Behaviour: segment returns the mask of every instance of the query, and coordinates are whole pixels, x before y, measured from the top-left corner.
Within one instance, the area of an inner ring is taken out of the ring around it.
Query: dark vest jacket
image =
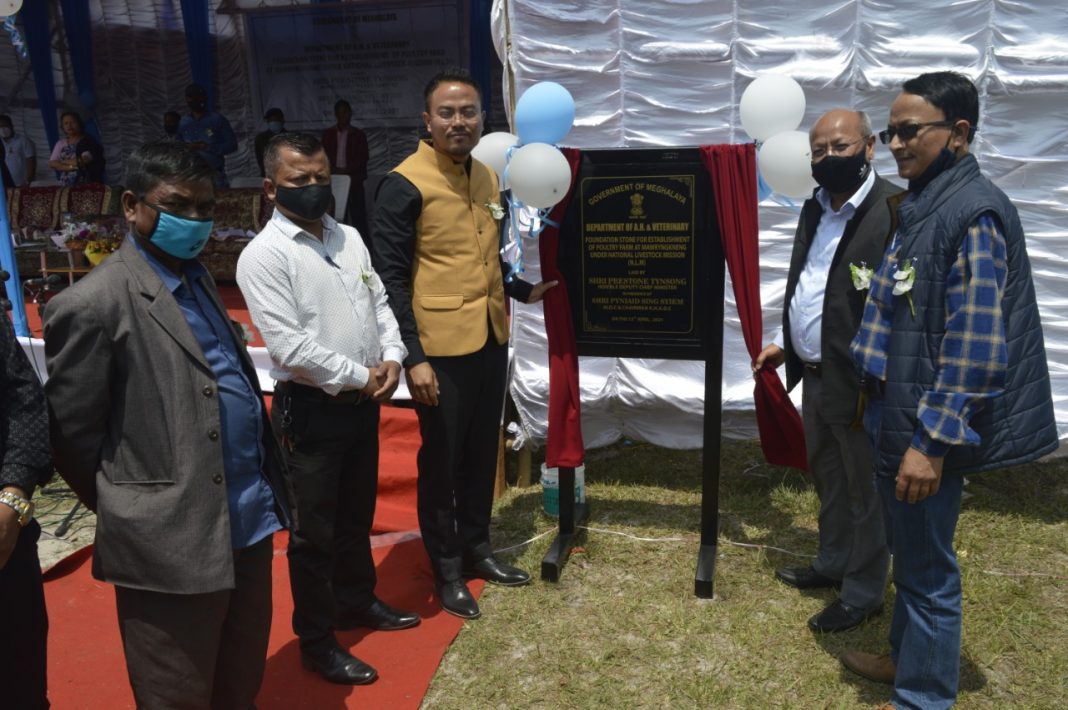
[[[886,200],[902,190],[886,180],[877,176],[874,185],[847,224],[833,258],[825,293],[822,313],[821,340],[823,392],[822,415],[831,424],[848,424],[855,418],[860,377],[849,351],[849,345],[859,328],[867,292],[855,290],[849,270],[850,263],[859,265],[863,262],[873,269],[879,265],[891,235],[892,212]],[[822,214],[822,207],[817,199],[811,198],[804,203],[796,232],[787,281],[782,320],[783,326],[787,388],[791,391],[803,377],[804,365],[792,346],[789,309]]]
[[[939,353],[945,330],[945,281],[968,229],[982,213],[993,213],[1007,243],[1007,272],[1002,304],[1008,355],[1008,367],[1004,393],[985,404],[969,421],[981,440],[978,446],[954,446],[945,458],[943,472],[968,473],[1028,462],[1056,449],[1058,442],[1044,342],[1024,235],[1016,208],[1001,190],[982,175],[975,157],[968,154],[930,183],[915,199],[902,204],[898,210],[900,237],[899,258],[911,258],[917,273],[912,293],[917,315],[913,317],[907,307],[895,308],[887,355],[887,377],[878,458],[878,474],[894,476],[916,430],[919,399],[935,382]]]

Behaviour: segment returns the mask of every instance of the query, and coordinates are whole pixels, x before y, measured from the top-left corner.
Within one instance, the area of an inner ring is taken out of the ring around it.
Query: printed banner
[[[417,125],[423,108],[422,90],[430,76],[444,67],[464,65],[467,33],[460,0],[414,0],[410,2],[385,2],[380,6],[363,4],[294,6],[283,10],[267,9],[249,12],[246,16],[254,105],[261,116],[270,106],[283,109],[288,129],[321,128],[334,122],[333,105],[341,97],[352,105],[354,124],[365,128]]]

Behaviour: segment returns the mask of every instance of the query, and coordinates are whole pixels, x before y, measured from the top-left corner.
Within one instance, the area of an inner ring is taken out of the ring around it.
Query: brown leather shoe
[[[865,678],[876,682],[891,685],[895,684],[896,666],[889,655],[878,655],[852,650],[844,653],[841,658],[842,664],[849,670]]]

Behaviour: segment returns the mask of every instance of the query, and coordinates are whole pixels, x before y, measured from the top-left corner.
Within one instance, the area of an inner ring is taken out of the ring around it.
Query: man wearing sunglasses
[[[115,585],[117,614],[129,678],[138,708],[252,708],[263,677],[272,610],[272,535],[291,520],[281,451],[273,435],[254,366],[205,268],[195,259],[211,233],[215,198],[213,169],[191,148],[178,142],[161,142],[139,147],[128,159],[122,203],[130,233],[120,249],[83,279],[51,300],[45,312],[46,385],[56,468],[86,506],[97,513],[92,572],[96,578]]]
[[[892,106],[888,128],[881,133],[910,189],[896,205],[897,231],[872,279],[860,329],[850,348],[870,391],[863,423],[874,444],[876,484],[882,503],[896,591],[888,657],[850,651],[841,658],[846,667],[867,678],[894,685],[892,708],[947,708],[955,703],[959,679],[961,624],[961,580],[953,545],[964,475],[1031,461],[1057,448],[1058,442],[1042,331],[1024,236],[1017,210],[1002,191],[982,175],[970,149],[978,122],[978,92],[970,80],[956,72],[935,72],[908,80]]]
[[[848,347],[859,326],[867,290],[855,286],[850,267],[874,267],[881,259],[891,228],[891,213],[886,200],[901,190],[875,174],[871,166],[876,140],[866,113],[838,108],[822,115],[809,132],[813,175],[820,187],[802,208],[787,280],[781,331],[753,362],[754,370],[786,364],[787,385],[791,389],[803,381],[803,413],[809,471],[820,501],[818,555],[810,566],[776,569],[776,576],[784,583],[799,589],[840,588],[839,596],[807,623],[814,632],[836,632],[849,630],[882,611],[889,561],[878,497],[871,482],[871,446],[864,432],[853,426],[861,386]]]

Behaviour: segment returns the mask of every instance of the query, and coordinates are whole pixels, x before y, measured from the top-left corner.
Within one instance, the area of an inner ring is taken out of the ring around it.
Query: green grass
[[[836,658],[849,647],[884,653],[894,590],[888,589],[886,613],[857,630],[841,634],[814,636],[804,622],[834,598],[829,591],[803,593],[776,582],[772,572],[776,566],[805,564],[808,559],[770,550],[770,546],[807,556],[815,553],[817,498],[799,471],[765,465],[755,442],[724,442],[721,472],[721,532],[713,600],[700,600],[692,592],[699,538],[700,453],[621,444],[589,453],[585,475],[592,508],[591,528],[660,540],[653,543],[591,529],[582,549],[573,554],[558,585],[537,581],[519,590],[488,587],[481,598],[482,619],[467,624],[443,660],[423,705],[427,708],[848,708],[875,706],[888,700],[890,689],[844,672]],[[956,535],[965,590],[960,708],[1061,708],[1068,692],[1068,462],[1062,459],[972,478]],[[556,522],[542,513],[540,488],[512,489],[498,504],[493,527],[497,547],[514,545],[553,528]],[[537,573],[552,534],[502,557]]]

